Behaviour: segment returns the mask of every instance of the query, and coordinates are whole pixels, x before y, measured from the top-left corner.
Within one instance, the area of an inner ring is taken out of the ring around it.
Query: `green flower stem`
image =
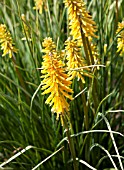
[[[116,12],[115,25],[115,32],[116,32],[118,20],[119,13],[118,4],[118,0],[116,0]]]
[[[93,65],[94,64],[94,60],[93,57],[92,52],[88,38],[86,37],[83,31],[81,25],[81,21],[80,23],[80,28],[82,40],[85,54],[86,56],[87,64],[90,65],[90,64]],[[98,105],[97,90],[96,92],[97,83],[95,79],[96,78],[93,78],[92,85],[92,90],[94,103],[95,109],[96,110]],[[95,75],[95,70],[94,73]]]
[[[87,131],[89,128],[88,114],[88,112],[89,104],[87,100],[86,102],[86,98],[84,94],[82,92],[81,96],[83,103],[84,117],[84,124]],[[83,89],[83,85],[81,80],[80,79],[79,83],[81,90],[80,88],[81,92]]]
[[[88,38],[86,36],[86,41],[89,53],[90,57],[91,65],[95,64],[94,63],[94,59],[92,53],[92,52]]]
[[[96,96],[98,96],[96,87],[98,87],[98,86],[97,82],[95,78],[93,78],[92,85],[93,85],[92,88],[94,102],[95,110],[95,112],[98,106],[99,100],[98,102],[98,97]],[[92,66],[94,63],[94,59],[92,53],[92,52],[88,38],[86,37],[87,46],[89,51],[91,62]],[[96,68],[94,68],[94,76],[96,72]]]
[[[66,130],[66,132],[68,140],[70,150],[73,160],[73,162],[74,170],[78,170],[78,164],[76,160],[76,156],[75,149],[74,145],[73,138],[71,138],[68,125],[67,118],[63,115],[62,114],[63,125]]]
[[[12,59],[16,72],[17,75],[21,85],[24,90],[27,91],[25,83],[19,70],[16,66],[16,61],[14,56],[12,54]],[[28,104],[30,104],[30,100],[28,96],[26,94],[26,100]]]
[[[81,36],[84,48],[84,51],[86,56],[87,64],[90,65],[91,64],[88,52],[88,49],[85,35],[83,31],[81,25],[81,21],[80,24],[80,28]]]

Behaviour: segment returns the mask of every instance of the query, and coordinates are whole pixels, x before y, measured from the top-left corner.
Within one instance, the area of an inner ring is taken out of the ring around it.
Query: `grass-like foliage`
[[[88,1],[84,0],[0,0],[0,169],[27,170],[41,170],[82,170],[86,169],[99,170],[124,170],[124,18],[124,0],[92,0]]]

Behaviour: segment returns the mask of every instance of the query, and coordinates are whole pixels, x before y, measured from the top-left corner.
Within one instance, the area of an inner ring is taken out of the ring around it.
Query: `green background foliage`
[[[8,56],[2,57],[2,49],[0,52],[0,163],[4,162],[15,154],[20,150],[25,148],[28,146],[34,146],[4,166],[11,169],[26,170],[30,170],[50,155],[63,146],[63,149],[46,161],[36,169],[55,170],[71,170],[73,167],[71,156],[65,131],[61,125],[60,121],[56,121],[56,114],[52,114],[49,106],[44,104],[47,96],[41,95],[41,89],[37,90],[41,82],[40,78],[41,74],[39,69],[42,64],[42,43],[44,38],[50,36],[56,44],[58,50],[64,49],[64,43],[69,34],[67,10],[65,8],[62,0],[47,0],[43,9],[42,15],[32,8],[36,5],[33,0],[0,0],[0,23],[6,25],[12,36],[16,47],[18,49],[18,53],[14,55],[16,63],[16,66]],[[117,10],[116,1],[110,0],[91,0],[86,2],[85,0],[87,9],[91,14],[98,28],[97,34],[99,38],[93,40],[96,42],[100,60],[100,63],[106,67],[101,67],[95,74],[93,79],[85,78],[86,83],[81,86],[79,81],[74,80],[72,86],[74,90],[74,96],[86,87],[87,89],[73,101],[70,102],[70,111],[71,133],[73,137],[77,158],[86,162],[90,165],[97,169],[113,168],[113,165],[109,158],[109,153],[118,169],[123,169],[119,166],[121,164],[117,156],[116,148],[121,156],[121,163],[124,164],[124,134],[124,62],[124,56],[121,57],[117,52],[117,37],[116,32],[118,21],[121,22],[124,16],[124,0],[118,0],[118,12]],[[29,29],[32,41],[26,40],[22,42],[22,39],[25,35],[23,25],[21,18],[21,14],[25,14],[26,18],[26,24]],[[113,143],[111,133],[104,132],[104,130],[110,130],[111,127],[111,130],[120,132],[120,134],[113,134],[114,138],[114,142]],[[16,71],[16,67],[18,69],[23,79],[24,86],[19,80],[19,76]],[[80,161],[79,165],[79,169],[90,169]],[[91,130],[97,130],[94,132],[86,132]],[[106,43],[106,52],[104,49]]]

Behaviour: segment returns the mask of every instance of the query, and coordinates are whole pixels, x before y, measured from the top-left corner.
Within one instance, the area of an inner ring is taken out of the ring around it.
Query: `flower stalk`
[[[63,127],[65,128],[68,140],[70,150],[73,160],[73,164],[74,170],[78,170],[78,163],[76,159],[76,155],[75,150],[73,138],[71,138],[70,131],[69,130],[68,123],[67,119],[65,115],[63,115],[62,118],[63,123]]]
[[[92,52],[88,38],[86,37],[82,29],[82,27],[80,27],[81,35],[83,44],[84,50],[86,57],[86,58],[88,65],[93,65],[94,63],[94,59],[92,53]],[[93,78],[92,85],[92,90],[94,102],[95,110],[97,109],[98,105],[98,101],[96,89],[97,85],[97,83],[95,79],[96,78]],[[94,69],[94,73],[95,75],[95,71]]]
[[[57,120],[60,116],[61,122],[61,123],[66,130],[67,138],[68,138],[69,146],[73,160],[74,170],[78,170],[78,166],[77,164],[75,150],[73,140],[71,139],[68,125],[67,116],[68,118],[69,105],[65,98],[67,98],[71,100],[73,99],[72,96],[73,90],[70,88],[68,87],[71,85],[71,81],[69,79],[68,81],[68,76],[64,71],[64,67],[63,63],[59,60],[61,58],[56,51],[56,46],[55,44],[50,37],[46,38],[45,38],[42,44],[43,44],[44,49],[41,51],[45,53],[44,57],[43,55],[42,72],[41,70],[42,75],[41,78],[43,78],[42,83],[42,90],[44,90],[45,91],[41,94],[44,95],[50,93],[45,103],[50,105],[53,108],[51,110],[52,112],[57,114]]]
[[[27,91],[26,85],[22,76],[18,68],[17,68],[15,56],[13,54],[12,57],[13,64],[15,68],[16,73],[17,75],[22,88],[26,91]],[[27,104],[30,104],[30,100],[27,94],[26,97]]]

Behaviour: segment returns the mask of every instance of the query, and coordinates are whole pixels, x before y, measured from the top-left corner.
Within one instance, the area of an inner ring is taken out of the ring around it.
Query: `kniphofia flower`
[[[33,0],[35,1],[35,5],[34,9],[38,10],[41,15],[42,13],[42,11],[43,5],[46,0]]]
[[[4,55],[9,54],[10,59],[12,57],[12,53],[15,52],[16,54],[17,50],[14,46],[14,44],[13,44],[11,35],[9,31],[7,31],[6,25],[2,24],[0,24],[0,40],[1,48],[3,51],[3,55],[1,56],[6,56]]]
[[[43,52],[46,54],[43,56],[42,71],[41,70],[42,75],[41,78],[43,78],[42,85],[42,90],[44,90],[43,95],[50,93],[50,94],[45,103],[50,105],[52,107],[51,111],[57,113],[57,117],[58,119],[59,115],[64,114],[64,113],[69,111],[69,105],[65,98],[67,98],[71,100],[73,99],[72,96],[73,90],[70,88],[68,87],[71,85],[71,81],[68,80],[68,76],[65,72],[64,70],[62,61],[58,60],[59,56],[57,55],[55,43],[53,42],[51,38],[45,38],[43,44],[43,48],[44,46]]]
[[[124,30],[123,30],[124,29],[124,21],[122,21],[121,23],[120,22],[118,23],[118,27],[116,33],[119,33],[119,35],[118,35],[118,39],[117,39],[117,48],[118,48],[117,52],[120,52],[120,55],[123,55],[124,54]],[[121,31],[122,30],[122,31]],[[120,32],[120,33],[119,32]]]
[[[84,84],[85,83],[84,76],[88,76],[90,77],[90,75],[87,75],[89,74],[85,72],[87,70],[87,71],[90,69],[86,68],[85,67],[85,71],[84,70],[82,67],[86,66],[86,62],[84,58],[83,58],[81,53],[81,49],[82,48],[78,47],[77,43],[78,45],[77,41],[68,39],[65,43],[66,47],[65,47],[67,58],[67,66],[69,78],[69,80],[75,79],[73,78],[77,77],[79,81],[80,78]]]
[[[71,30],[70,34],[73,36],[73,39],[81,39],[81,28],[86,37],[90,36],[93,37],[98,37],[95,35],[96,29],[96,25],[94,21],[92,19],[91,14],[90,16],[87,10],[86,11],[85,2],[84,4],[83,0],[64,0],[65,5],[68,9],[69,23],[69,27]]]

